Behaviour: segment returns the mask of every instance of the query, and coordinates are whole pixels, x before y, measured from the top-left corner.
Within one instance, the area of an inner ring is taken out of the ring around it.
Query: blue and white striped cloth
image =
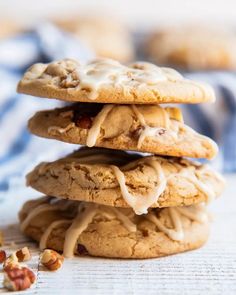
[[[71,36],[60,31],[50,24],[44,24],[32,31],[0,42],[0,199],[8,194],[9,191],[16,193],[20,188],[24,187],[24,176],[33,166],[42,161],[53,160],[76,148],[74,145],[64,143],[51,140],[42,139],[29,134],[26,127],[28,118],[36,111],[40,109],[54,108],[62,103],[55,100],[40,99],[38,98],[16,94],[15,89],[18,81],[27,67],[33,63],[38,62],[49,62],[53,60],[70,57],[86,61],[93,56],[93,53],[76,39]],[[218,167],[226,171],[236,171],[236,73],[214,72],[208,73],[189,73],[185,75],[192,79],[207,81],[216,89],[218,99],[216,104],[212,105],[183,105],[186,121],[198,131],[211,137],[219,143],[222,152],[218,158]]]
[[[70,35],[60,31],[51,24],[44,24],[38,26],[34,31],[26,33],[10,39],[0,41],[0,200],[10,192],[16,193],[24,187],[25,180],[24,177],[26,173],[41,161],[53,160],[75,149],[75,146],[67,144],[61,142],[44,140],[30,134],[27,130],[27,121],[37,110],[55,108],[63,103],[53,100],[41,99],[29,96],[16,94],[16,86],[24,71],[32,64],[38,62],[49,62],[53,60],[65,58],[75,58],[86,61],[94,56],[92,52],[77,40]]]
[[[230,72],[217,71],[213,72],[208,72],[188,73],[184,75],[191,79],[207,82],[214,88],[216,95],[216,102],[212,104],[182,105],[184,113],[185,122],[199,132],[210,137],[218,143],[220,150],[219,154],[213,163],[218,169],[224,172],[236,172],[236,72]]]

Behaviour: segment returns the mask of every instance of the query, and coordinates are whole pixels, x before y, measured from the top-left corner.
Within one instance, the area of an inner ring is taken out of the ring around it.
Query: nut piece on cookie
[[[10,291],[20,291],[25,290],[31,287],[31,285],[35,282],[36,278],[36,277],[33,271],[27,267],[24,267],[16,266],[9,269],[4,269],[4,279],[3,283],[4,287]]]
[[[55,271],[59,269],[62,265],[64,260],[64,257],[57,252],[53,250],[49,249],[45,249],[42,254],[40,260],[41,264],[49,270],[51,271]]]
[[[17,257],[19,262],[23,262],[27,261],[31,259],[31,254],[28,248],[29,247],[23,247],[23,248],[16,251],[16,257]]]
[[[91,117],[90,117],[87,115],[84,115],[80,116],[76,118],[75,117],[75,122],[76,126],[77,126],[83,129],[90,129],[92,125],[92,121]]]
[[[0,264],[4,263],[4,260],[5,262],[7,255],[6,257],[6,252],[4,250],[0,250]]]
[[[3,269],[7,271],[8,270],[19,266],[19,262],[17,257],[15,253],[12,253],[12,254],[8,256],[5,260],[3,265]]]

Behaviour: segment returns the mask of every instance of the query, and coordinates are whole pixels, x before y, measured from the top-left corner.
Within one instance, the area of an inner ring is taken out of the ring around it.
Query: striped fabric
[[[210,84],[215,90],[217,99],[214,104],[183,105],[184,117],[186,122],[199,132],[208,136],[215,140],[218,144],[220,148],[220,153],[213,163],[219,170],[226,172],[236,172],[236,72],[224,72],[218,71],[216,72],[209,72],[187,73],[183,75],[191,79],[204,81]]]
[[[43,24],[31,32],[26,33],[12,39],[6,40],[0,42],[0,199],[7,196],[8,192],[17,192],[24,187],[24,176],[33,166],[42,161],[53,160],[75,149],[74,145],[64,143],[51,140],[42,139],[29,134],[26,128],[27,119],[36,111],[40,109],[50,109],[62,104],[58,101],[36,98],[28,96],[16,94],[15,89],[17,83],[25,69],[34,62],[49,62],[56,59],[71,57],[86,61],[94,55],[91,52],[71,36],[59,31],[50,24]],[[222,152],[215,163],[221,170],[230,171],[236,171],[236,82],[234,73],[214,72],[208,73],[186,73],[185,76],[198,80],[203,80],[211,84],[216,90],[218,99],[216,104],[212,105],[207,104],[203,105],[183,105],[184,114],[187,122],[197,130],[202,133],[208,135],[217,141],[220,145]]]
[[[56,59],[69,58],[75,58],[86,61],[94,56],[90,51],[71,36],[60,31],[50,24],[44,24],[39,26],[34,31],[26,33],[14,38],[6,40],[0,42],[0,200],[5,197],[10,192],[17,192],[23,188],[25,183],[24,176],[33,166],[42,161],[46,161],[55,159],[75,149],[75,146],[60,142],[47,140],[36,137],[32,135],[28,132],[26,127],[28,118],[38,110],[54,108],[63,104],[55,100],[41,99],[29,96],[16,94],[16,86],[24,71],[32,64],[38,62],[49,62]]]

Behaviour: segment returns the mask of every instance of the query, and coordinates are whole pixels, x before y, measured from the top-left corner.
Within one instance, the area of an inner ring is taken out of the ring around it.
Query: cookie
[[[208,202],[220,195],[224,186],[224,182],[221,176],[212,170],[207,166],[181,158],[162,157],[152,156],[143,157],[139,155],[125,152],[102,149],[86,148],[78,151],[66,157],[51,163],[41,163],[31,172],[27,176],[27,184],[33,188],[45,194],[73,200],[77,200],[91,202],[118,207],[132,207],[136,214],[140,214],[147,213],[148,207],[164,207],[190,205],[202,202]]]
[[[21,32],[23,29],[20,24],[19,24],[12,20],[2,19],[2,17],[1,16],[0,23],[0,40],[7,38],[13,37],[14,36]]]
[[[151,60],[163,65],[168,65],[180,68],[192,70],[203,70],[226,69],[236,69],[236,37],[234,33],[220,29],[205,28],[193,26],[188,27],[184,27],[165,29],[155,32],[151,35],[145,46],[147,52]]]
[[[210,139],[205,136],[199,134],[184,124],[181,112],[178,108],[163,108],[157,105],[135,105],[95,104],[80,103],[64,108],[36,113],[30,120],[28,125],[30,132],[39,136],[55,139],[71,143],[86,145],[90,147],[94,146],[112,149],[131,150],[142,152],[147,152],[161,155],[178,156],[183,156],[197,158],[213,158],[216,154],[218,150],[217,145]]]
[[[18,85],[18,92],[40,97],[55,98],[66,101],[85,102],[91,102],[125,104],[142,104],[177,103],[189,103],[212,102],[215,100],[214,90],[206,84],[185,79],[175,70],[168,68],[161,68],[149,63],[142,62],[138,62],[129,66],[125,66],[114,60],[108,59],[99,59],[83,64],[75,60],[67,59],[65,60],[57,61],[47,64],[38,63],[29,68]]]
[[[190,250],[195,249],[201,246],[206,242],[209,232],[209,219],[205,206],[199,205],[178,208],[151,209],[147,215],[138,216],[134,214],[132,210],[116,208],[89,203],[65,201],[52,198],[44,198],[27,202],[19,213],[21,230],[27,235],[39,242],[41,249],[50,248],[63,252],[65,257],[71,257],[75,254],[80,256],[85,255],[119,258],[144,258],[159,257]]]
[[[80,15],[75,17],[65,18],[58,20],[54,21],[58,26],[64,30],[72,33],[76,37],[99,57],[104,57],[113,58],[121,62],[125,62],[133,60],[134,54],[134,49],[132,41],[132,37],[127,28],[121,23],[113,18],[91,17],[84,17]]]

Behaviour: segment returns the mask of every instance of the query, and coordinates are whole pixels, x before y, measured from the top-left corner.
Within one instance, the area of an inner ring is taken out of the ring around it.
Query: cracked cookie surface
[[[198,248],[206,242],[209,232],[209,226],[208,215],[204,206],[192,206],[173,209],[151,209],[147,215],[137,216],[129,209],[117,209],[107,206],[101,206],[89,203],[62,201],[47,197],[41,199],[26,202],[19,214],[21,229],[24,233],[40,243],[40,249],[50,248],[63,252],[64,256],[70,257],[74,254],[79,255],[86,255],[119,258],[143,258],[160,257]]]
[[[92,202],[119,207],[132,207],[139,212],[138,204],[133,203],[137,201],[144,211],[149,207],[164,207],[188,205],[210,201],[221,194],[224,186],[224,182],[221,176],[212,170],[206,165],[180,158],[147,156],[143,157],[139,155],[126,152],[94,148],[84,148],[66,157],[50,163],[41,163],[31,172],[27,175],[27,184],[33,188],[45,194],[59,197],[67,199]],[[123,175],[126,184],[123,185],[117,176],[114,170],[115,165]],[[124,191],[124,185],[129,192]],[[157,171],[154,165],[158,166]]]
[[[125,66],[114,60],[108,59],[99,59],[83,64],[75,60],[68,59],[45,64],[36,64],[27,70],[22,79],[18,85],[18,92],[28,94],[35,96],[60,99],[65,101],[88,102],[113,103],[120,104],[148,104],[171,103],[188,103],[213,102],[215,99],[214,91],[210,86],[206,84],[185,79],[175,70],[168,68],[162,68],[146,62],[138,62],[129,66]]]
[[[168,107],[164,108],[157,105],[133,105],[95,104],[79,103],[64,108],[38,112],[30,119],[28,126],[31,133],[42,137],[49,138],[82,145],[103,147],[111,149],[131,150],[143,152],[147,152],[162,155],[176,156],[180,157],[183,156],[195,158],[213,158],[216,154],[218,150],[216,143],[209,138],[198,133],[184,124],[182,115],[180,109]]]

